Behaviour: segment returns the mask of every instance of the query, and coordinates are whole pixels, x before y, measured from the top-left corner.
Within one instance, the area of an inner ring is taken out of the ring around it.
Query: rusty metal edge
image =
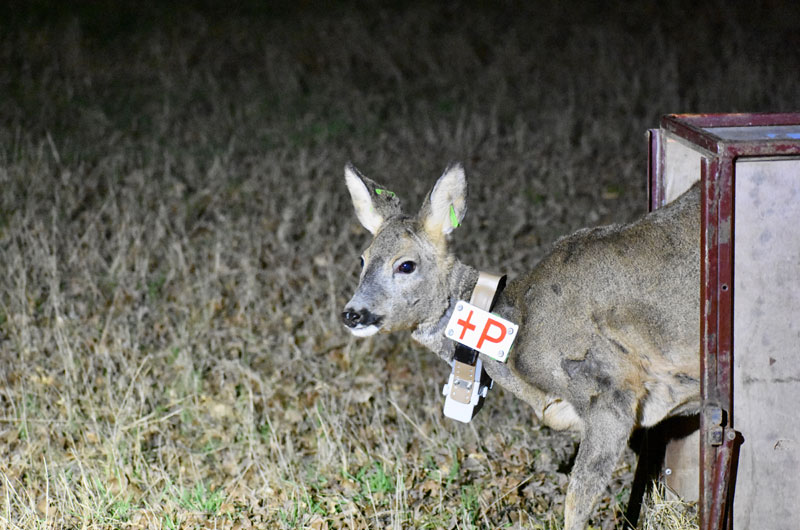
[[[706,410],[713,394],[713,383],[708,376],[711,372],[716,373],[716,357],[710,353],[716,351],[716,324],[713,318],[716,313],[716,302],[713,279],[716,275],[717,260],[715,255],[716,249],[714,243],[716,195],[716,179],[712,176],[715,172],[715,159],[703,158],[701,165],[701,273],[701,316],[700,323],[701,343],[700,362],[702,411],[700,415],[700,470],[699,501],[700,529],[711,530],[709,519],[711,503],[711,492],[706,479],[710,475],[714,465],[714,451],[708,440],[709,425]]]
[[[668,115],[671,119],[687,123],[696,127],[731,127],[783,125],[797,125],[800,112],[780,112],[778,113],[718,113],[674,114]]]
[[[721,139],[703,130],[696,120],[687,121],[686,117],[697,116],[700,115],[665,115],[661,121],[661,128],[690,142],[706,150],[716,154]]]
[[[797,141],[784,139],[732,140],[725,140],[706,130],[705,127],[771,126],[800,125],[800,112],[790,113],[753,113],[731,114],[673,114],[663,116],[661,120],[662,128],[714,154],[728,158],[735,158],[744,156],[785,155],[800,155],[800,146]]]
[[[716,500],[711,506],[707,516],[708,528],[719,529],[732,528],[732,504],[733,499],[732,492],[732,479],[735,475],[734,463],[738,461],[738,451],[741,444],[741,439],[733,429],[725,429],[722,445],[717,449],[714,464],[714,472],[711,478],[712,498]]]
[[[733,178],[735,158],[718,155],[710,159],[703,159],[702,169],[703,189],[701,215],[702,219],[701,240],[703,259],[701,266],[701,277],[703,281],[701,288],[701,336],[703,348],[701,355],[701,393],[704,411],[718,406],[722,412],[724,434],[728,431],[732,420],[733,320],[732,304],[733,276]],[[720,530],[733,504],[727,499],[730,456],[726,436],[722,445],[712,445],[709,435],[711,429],[719,426],[708,423],[709,415],[703,412],[701,416],[701,459],[700,507],[701,529]]]
[[[663,149],[661,133],[659,129],[651,129],[647,130],[648,151],[648,211],[652,212],[664,204],[663,161]]]

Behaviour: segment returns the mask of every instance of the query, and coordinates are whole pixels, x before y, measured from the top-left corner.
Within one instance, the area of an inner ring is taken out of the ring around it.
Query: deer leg
[[[634,423],[632,400],[619,391],[614,391],[602,396],[596,396],[584,417],[584,431],[571,476],[567,492],[565,508],[565,530],[583,530],[600,495],[606,487],[621,454],[624,449]]]

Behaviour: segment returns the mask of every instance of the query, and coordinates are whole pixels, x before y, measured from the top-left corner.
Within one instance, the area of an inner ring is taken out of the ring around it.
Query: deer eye
[[[360,259],[360,265],[363,270],[364,264],[365,266],[365,261],[362,255],[359,259]]]
[[[397,272],[404,274],[409,274],[415,271],[416,267],[416,263],[412,261],[405,261],[400,264],[397,268]]]

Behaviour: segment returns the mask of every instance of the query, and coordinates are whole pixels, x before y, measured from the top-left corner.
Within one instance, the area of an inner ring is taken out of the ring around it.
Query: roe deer
[[[584,528],[615,467],[634,427],[655,425],[667,416],[698,413],[700,405],[699,361],[700,193],[697,183],[677,200],[631,224],[584,229],[558,240],[551,251],[527,274],[509,283],[499,297],[493,312],[519,325],[517,340],[505,364],[481,355],[484,368],[493,379],[532,406],[538,419],[552,428],[578,430],[581,440],[570,478],[565,505],[565,530]],[[467,183],[462,165],[451,165],[440,177],[415,217],[404,214],[397,197],[347,164],[344,177],[360,223],[375,236],[363,255],[359,286],[342,314],[345,326],[359,337],[409,328],[414,339],[451,363],[455,344],[444,332],[457,300],[468,300],[479,274],[477,270],[460,262],[448,250],[447,237],[466,215]]]

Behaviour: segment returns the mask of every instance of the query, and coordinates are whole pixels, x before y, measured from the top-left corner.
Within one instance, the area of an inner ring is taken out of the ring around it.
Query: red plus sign
[[[468,327],[471,330],[475,330],[475,325],[470,323],[470,320],[474,311],[470,310],[469,314],[466,320],[459,319],[456,323],[462,326],[462,331],[459,340],[463,340],[465,334]]]

